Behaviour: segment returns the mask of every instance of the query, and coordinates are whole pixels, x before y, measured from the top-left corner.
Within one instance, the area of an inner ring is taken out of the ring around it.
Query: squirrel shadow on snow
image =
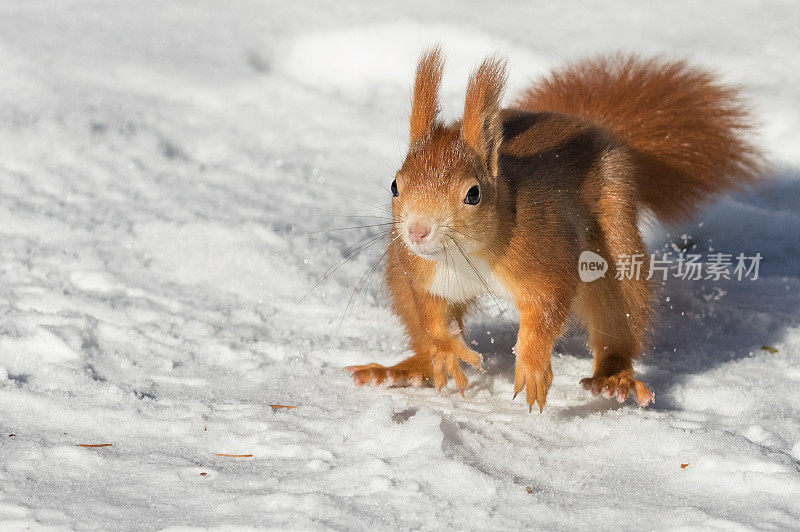
[[[725,364],[750,357],[762,357],[766,363],[775,356],[760,348],[780,343],[789,329],[800,326],[800,294],[796,268],[800,261],[800,170],[791,169],[774,173],[747,193],[729,196],[707,206],[694,220],[660,232],[650,243],[648,251],[658,253],[684,251],[704,255],[715,252],[753,256],[759,252],[762,256],[757,280],[690,281],[670,277],[666,282],[655,282],[653,293],[656,302],[650,346],[637,366],[649,368],[642,376],[643,380],[654,388],[658,401],[649,407],[661,410],[681,410],[681,405],[670,400],[668,392],[694,375],[703,374]],[[516,341],[516,316],[487,317],[486,312],[476,311],[468,321],[469,340],[476,350],[484,354],[488,375],[514,381],[515,357],[511,350]],[[587,335],[574,318],[553,351],[580,359],[585,365],[584,375],[592,374],[591,354],[586,345]],[[564,415],[580,415],[627,407],[602,397],[593,397],[586,391],[586,402],[562,409]],[[484,309],[495,315],[492,300],[485,300]],[[554,373],[559,374],[558,356],[554,360]]]

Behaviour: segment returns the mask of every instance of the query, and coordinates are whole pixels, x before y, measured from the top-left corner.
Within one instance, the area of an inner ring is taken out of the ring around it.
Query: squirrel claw
[[[529,407],[529,413],[532,413],[532,408],[534,404],[538,404],[541,413],[546,402],[547,394],[552,381],[552,370],[550,366],[549,361],[545,364],[539,365],[529,359],[523,358],[518,358],[515,373],[515,396],[524,389],[526,390],[526,400]]]
[[[650,404],[655,404],[655,398],[654,393],[648,390],[649,393],[643,393],[642,396],[639,396],[637,391],[638,404],[642,407],[646,407]]]

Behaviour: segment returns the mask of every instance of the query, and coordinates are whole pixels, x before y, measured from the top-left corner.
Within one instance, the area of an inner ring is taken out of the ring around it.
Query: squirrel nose
[[[419,244],[430,234],[431,230],[431,226],[423,222],[417,221],[410,225],[408,229],[409,237],[411,241],[415,244]]]

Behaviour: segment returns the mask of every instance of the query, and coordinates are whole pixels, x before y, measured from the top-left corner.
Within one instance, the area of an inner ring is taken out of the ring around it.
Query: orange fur
[[[464,111],[461,128],[463,138],[470,147],[478,154],[493,176],[497,176],[498,166],[498,152],[502,139],[502,125],[499,114],[502,95],[507,77],[505,60],[487,58],[470,76],[466,94]]]
[[[752,182],[763,171],[763,160],[755,146],[745,140],[753,123],[735,88],[721,85],[711,73],[693,68],[685,61],[670,61],[618,55],[575,63],[542,79],[519,98],[516,105],[527,111],[546,111],[570,114],[607,128],[630,148],[638,157],[640,199],[663,221],[672,222],[691,214],[708,198]]]
[[[450,374],[463,394],[467,381],[458,364],[461,360],[480,368],[481,356],[467,347],[461,334],[464,315],[477,298],[488,292],[511,299],[520,313],[514,395],[526,389],[526,403],[543,408],[552,379],[551,350],[573,308],[586,326],[594,359],[594,373],[581,382],[589,390],[623,401],[633,394],[643,406],[653,400],[653,394],[633,376],[632,361],[642,355],[651,319],[651,287],[645,279],[615,280],[615,257],[646,252],[637,224],[643,205],[668,222],[696,209],[703,199],[756,180],[763,166],[757,150],[743,138],[751,123],[733,89],[719,85],[710,74],[688,67],[686,63],[615,57],[582,62],[552,74],[524,93],[516,108],[500,110],[506,62],[489,58],[470,76],[463,120],[446,126],[437,122],[437,94],[443,65],[438,48],[424,54],[418,66],[411,115],[411,148],[396,177],[398,195],[392,202],[394,225],[389,246],[386,278],[394,310],[406,328],[414,355],[391,368],[375,364],[348,367],[357,383],[413,385],[430,379],[440,390]],[[608,259],[610,272],[592,283],[580,283],[577,268],[578,255],[588,249]],[[431,229],[419,243],[408,238],[411,225]]]
[[[419,62],[417,67],[413,92],[410,120],[410,140],[412,144],[416,142],[424,135],[430,132],[436,122],[439,110],[439,104],[438,99],[444,64],[440,49],[436,47],[424,53]]]

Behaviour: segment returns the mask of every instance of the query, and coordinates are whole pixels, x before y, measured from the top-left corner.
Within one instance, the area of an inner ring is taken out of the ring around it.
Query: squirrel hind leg
[[[634,395],[641,406],[646,406],[654,401],[654,394],[641,382],[634,378],[633,367],[633,360],[640,357],[645,333],[641,314],[649,312],[648,302],[639,301],[635,304],[646,306],[633,309],[628,306],[624,292],[619,285],[628,281],[617,281],[613,278],[608,280],[600,279],[591,283],[591,290],[587,285],[579,296],[577,308],[589,336],[589,345],[593,353],[593,375],[589,378],[581,379],[581,383],[587,391],[622,403]]]
[[[576,310],[588,333],[590,346],[594,356],[592,377],[583,379],[581,383],[588,391],[622,403],[634,395],[641,406],[646,406],[654,401],[654,394],[642,383],[633,377],[633,360],[639,358],[644,348],[651,312],[651,288],[648,280],[649,258],[635,222],[635,212],[628,215],[617,211],[600,220],[601,232],[587,243],[587,249],[595,251],[609,261],[609,270],[604,277],[585,283],[581,283],[576,300]],[[639,271],[626,272],[622,279],[617,279],[618,257],[630,257],[634,255],[640,256]]]

